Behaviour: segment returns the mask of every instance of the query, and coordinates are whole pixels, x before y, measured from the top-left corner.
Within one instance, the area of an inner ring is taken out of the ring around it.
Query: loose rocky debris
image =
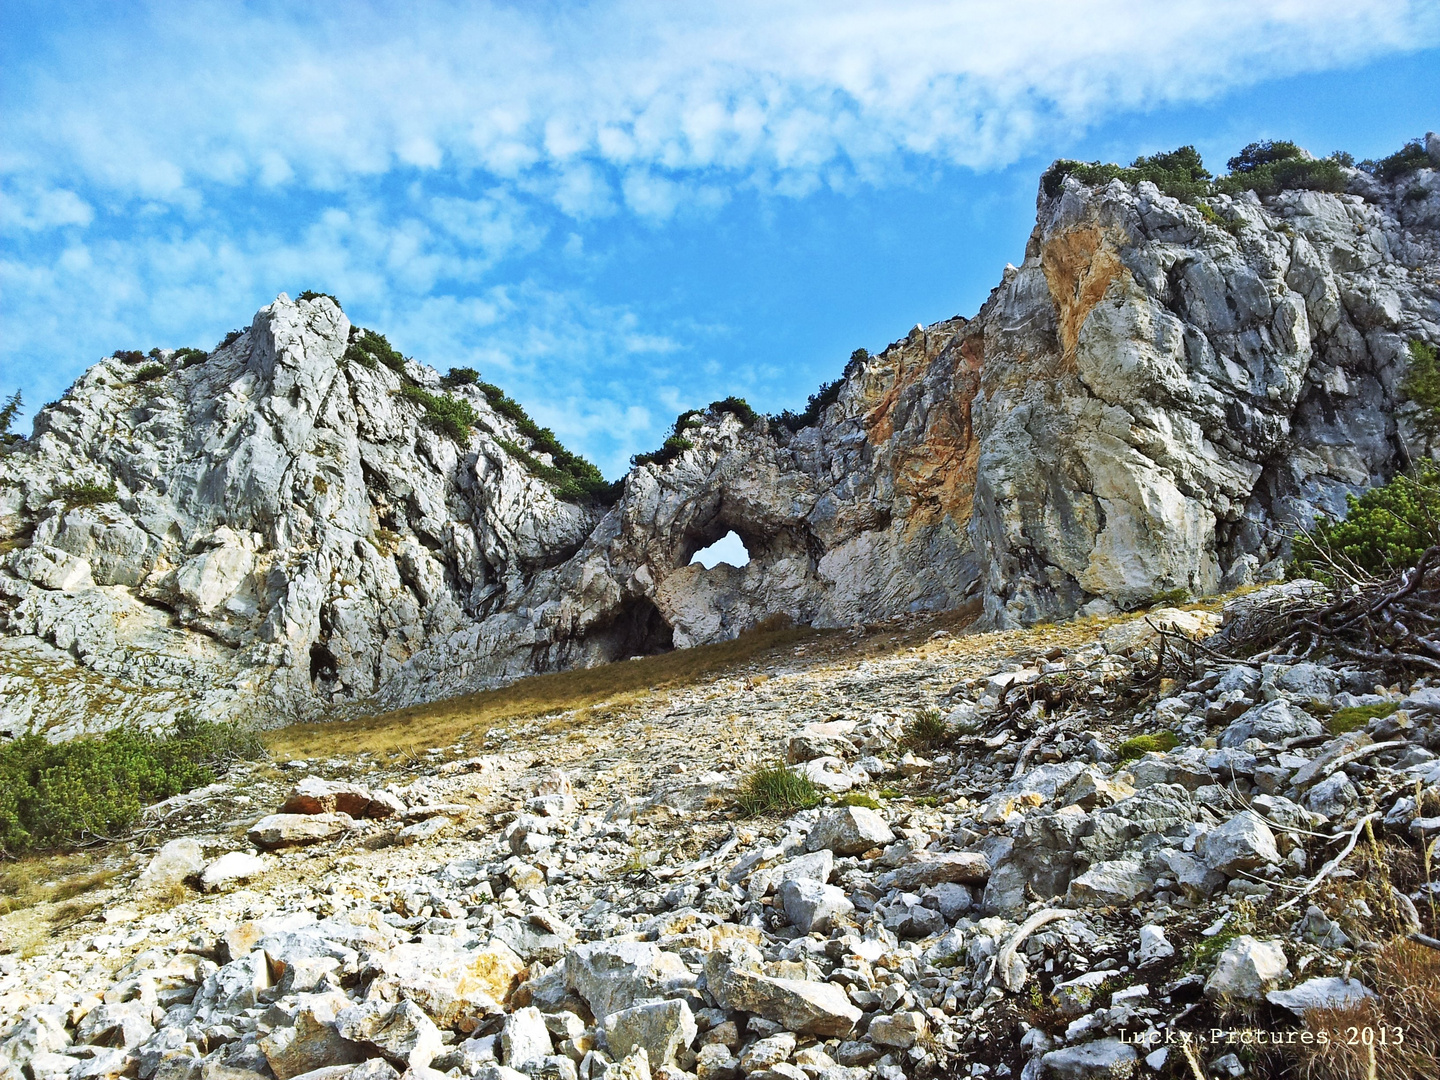
[[[1415,849],[1440,832],[1440,688],[1383,686],[1365,669],[1272,657],[1257,665],[1221,663],[1145,696],[1156,641],[1153,616],[1035,650],[1039,634],[934,641],[888,658],[781,671],[749,685],[725,679],[657,699],[607,730],[492,732],[483,748],[457,746],[408,773],[342,762],[255,768],[209,825],[157,845],[101,910],[25,955],[0,955],[0,1075],[6,1080],[461,1080],[859,1080],[933,1076],[1122,1077],[1189,1069],[1165,1036],[1200,1029],[1242,1008],[1267,1023],[1294,1027],[1308,1010],[1371,1001],[1363,964],[1390,935],[1433,926],[1434,885],[1418,876],[1362,881],[1347,864],[1390,843]],[[849,782],[830,803],[782,817],[741,820],[731,807],[745,769],[782,759]],[[919,751],[905,734],[918,708],[940,708],[952,735]],[[1247,1066],[1225,1050],[1206,1049],[1201,1067],[1241,1076]],[[1371,707],[1368,724],[1331,733],[1338,710]],[[1130,739],[1166,729],[1179,745],[1141,753]],[[1267,603],[1264,591],[1242,599],[1247,611]],[[1197,637],[1219,620],[1191,619]]]

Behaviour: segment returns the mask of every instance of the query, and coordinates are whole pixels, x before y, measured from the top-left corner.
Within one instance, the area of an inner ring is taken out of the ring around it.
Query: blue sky
[[[1078,0],[672,3],[667,0],[332,5],[319,15],[296,3],[2,3],[0,43],[0,394],[21,388],[28,407],[55,398],[85,368],[113,349],[211,345],[280,292],[333,291],[353,321],[385,332],[399,349],[439,368],[474,365],[614,477],[634,452],[655,447],[678,411],[736,392],[765,412],[798,405],[860,345],[876,351],[917,323],[975,312],[1008,262],[1022,259],[1039,174],[1055,156],[1120,160],[1193,142],[1213,169],[1254,138],[1293,138],[1314,152],[1381,156],[1440,124],[1440,0]]]

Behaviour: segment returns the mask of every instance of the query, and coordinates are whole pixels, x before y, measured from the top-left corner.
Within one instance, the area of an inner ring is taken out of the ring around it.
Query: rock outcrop
[[[850,367],[835,403],[801,431],[720,411],[700,412],[678,457],[632,468],[614,505],[563,500],[533,467],[552,463],[476,386],[443,389],[436,371],[408,360],[402,371],[345,360],[355,329],[329,298],[275,300],[237,338],[205,357],[162,354],[145,369],[107,357],[37,416],[34,435],[0,457],[0,731],[47,730],[56,738],[142,714],[159,723],[185,709],[276,722],[437,698],[530,674],[729,638],[776,615],[826,627],[970,605],[996,626],[1132,607],[1175,589],[1202,594],[1276,575],[1287,530],[1429,451],[1399,393],[1411,340],[1440,341],[1440,172],[1425,168],[1389,186],[1355,171],[1348,195],[1293,191],[1270,198],[1216,196],[1202,209],[1168,198],[1148,183],[1087,188],[1072,177],[1040,206],[1026,254],[976,315],[929,325]],[[477,422],[462,442],[436,428],[410,387],[467,401]],[[752,555],[747,567],[690,565],[694,553],[733,529]]]

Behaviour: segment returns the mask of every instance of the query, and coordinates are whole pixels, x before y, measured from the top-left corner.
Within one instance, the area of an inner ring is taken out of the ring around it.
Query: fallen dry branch
[[[1324,865],[1318,873],[1290,900],[1280,905],[1276,910],[1284,910],[1293,906],[1316,889],[1326,877],[1337,869],[1354,849],[1358,841],[1359,836],[1369,822],[1381,815],[1372,813],[1367,815],[1358,822],[1349,834],[1346,844],[1340,853]]]
[[[1231,643],[1239,652],[1250,652],[1269,643],[1269,648],[1251,658],[1283,654],[1304,657],[1326,652],[1342,657],[1364,661],[1393,676],[1440,670],[1440,546],[1432,546],[1422,553],[1415,566],[1382,580],[1355,568],[1332,563],[1330,567],[1336,579],[1336,596],[1329,603],[1314,607],[1301,606],[1275,612],[1275,618],[1265,622],[1263,633],[1255,632]]]
[[[1057,909],[1053,908],[1039,911],[1028,917],[998,951],[994,969],[996,979],[1008,990],[1017,990],[1024,980],[1011,984],[1010,971],[1017,949],[1035,930],[1051,922],[1076,916],[1077,912],[1067,909]]]

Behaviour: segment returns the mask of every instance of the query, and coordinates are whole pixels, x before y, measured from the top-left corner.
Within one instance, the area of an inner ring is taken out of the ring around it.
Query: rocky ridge
[[[1265,663],[1202,663],[1189,684],[1151,684],[1157,628],[1201,638],[1242,611],[1292,601],[1287,584],[1209,611],[1156,611],[1134,620],[968,637],[937,629],[926,641],[864,657],[842,647],[798,646],[788,658],[628,705],[610,726],[567,727],[563,716],[476,734],[398,771],[371,758],[291,761],[239,770],[218,787],[159,806],[120,878],[65,930],[40,934],[0,965],[0,1066],[6,1080],[360,1080],[405,1074],[412,1079],[896,1080],[937,1075],[1064,1077],[1188,1075],[1176,1032],[1202,1032],[1229,1017],[1295,1030],[1306,1010],[1374,1000],[1365,963],[1392,938],[1429,925],[1436,884],[1393,862],[1388,882],[1354,845],[1368,822],[1389,850],[1427,843],[1440,831],[1440,691],[1424,682],[1384,687],[1371,672],[1275,656]],[[830,806],[745,820],[732,807],[748,769],[784,757],[835,796]],[[1195,1044],[1210,1076],[1270,1075],[1223,1044]],[[944,710],[950,733],[930,750],[905,742],[917,708]],[[1172,730],[1179,745],[1121,758],[1130,736]],[[1332,735],[1321,718],[1368,707],[1369,723]],[[0,921],[13,949],[38,915],[21,911]]]
[[[1150,183],[1090,188],[1069,177],[1053,197],[1041,190],[1028,250],[976,315],[918,328],[877,355],[851,364],[836,402],[800,432],[720,411],[697,411],[678,457],[632,468],[613,507],[562,501],[523,457],[536,446],[474,386],[443,389],[438,372],[408,360],[401,371],[346,362],[346,346],[358,332],[329,298],[276,299],[236,338],[199,361],[166,353],[143,373],[112,356],[36,417],[35,436],[0,458],[0,729],[47,729],[57,738],[140,714],[162,722],[182,709],[282,721],[429,700],[531,674],[728,638],[777,615],[824,628],[971,605],[996,627],[1132,607],[1177,589],[1198,596],[1276,576],[1289,529],[1429,451],[1400,392],[1410,341],[1440,342],[1440,171],[1424,168],[1390,185],[1353,170],[1348,194],[1214,195],[1202,210],[1163,195]],[[426,423],[426,409],[402,388],[464,398],[477,422],[460,443]],[[753,556],[745,568],[690,566],[692,553],[733,529]]]

